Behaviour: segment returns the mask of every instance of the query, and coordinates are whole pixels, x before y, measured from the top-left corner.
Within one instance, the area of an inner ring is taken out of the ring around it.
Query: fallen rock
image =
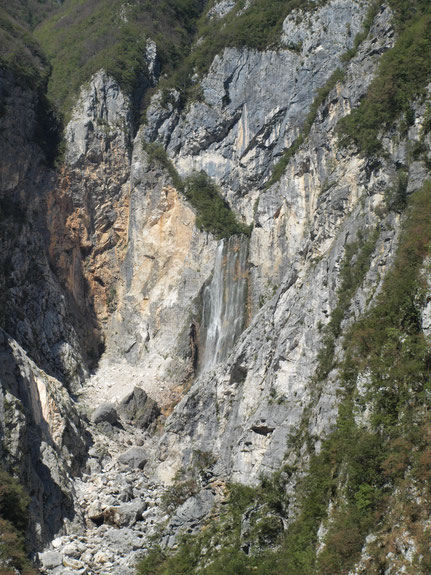
[[[138,447],[133,447],[127,451],[119,456],[118,461],[122,464],[126,465],[134,469],[143,469],[147,461],[146,452],[144,448]]]
[[[103,423],[108,423],[114,426],[118,421],[118,415],[116,409],[114,405],[109,403],[104,403],[97,408],[94,412],[92,416],[92,422],[96,424]]]
[[[76,559],[80,558],[81,555],[83,551],[83,549],[81,549],[81,545],[72,542],[63,547],[62,552],[65,555]]]
[[[100,550],[95,554],[94,559],[94,563],[99,564],[104,564],[113,560],[114,556],[112,553],[106,550]]]
[[[122,529],[112,529],[106,532],[104,540],[109,547],[111,549],[118,554],[124,554],[129,553],[131,549],[134,550],[142,549],[143,542],[142,535],[129,528],[124,528]]]
[[[76,570],[81,570],[85,567],[82,561],[77,560],[69,557],[64,557],[63,560],[63,565],[68,568],[75,571]]]
[[[169,527],[175,529],[186,526],[188,530],[193,531],[199,524],[202,518],[210,512],[214,504],[215,496],[210,490],[203,490],[186,500],[176,511],[169,524]]]
[[[147,506],[145,502],[137,501],[135,502],[126,503],[122,505],[108,508],[103,513],[104,518],[106,523],[118,527],[125,527],[133,525],[138,521],[142,519],[142,515]]]
[[[61,553],[53,551],[48,551],[43,553],[39,553],[39,559],[45,569],[53,569],[63,564],[63,556]]]
[[[118,410],[122,418],[141,429],[146,429],[160,414],[160,410],[157,404],[153,399],[149,398],[144,390],[136,386],[134,390],[123,399],[118,406]]]

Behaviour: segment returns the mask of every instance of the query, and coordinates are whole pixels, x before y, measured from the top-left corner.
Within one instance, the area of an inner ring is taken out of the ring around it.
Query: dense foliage
[[[0,575],[14,575],[18,572],[24,575],[35,575],[36,571],[31,565],[26,553],[24,538],[28,522],[28,510],[29,498],[16,479],[4,471],[0,469]]]
[[[4,7],[0,7],[0,69],[8,69],[13,71],[18,82],[39,89],[43,87],[46,82],[49,72],[49,66],[44,56],[40,47],[34,39],[28,26],[15,19]]]
[[[348,116],[341,120],[339,127],[342,145],[354,144],[364,155],[371,156],[381,152],[381,142],[378,137],[382,130],[390,128],[403,114],[408,125],[415,121],[411,113],[411,101],[423,93],[431,78],[431,17],[429,2],[392,0],[388,3],[394,8],[399,36],[393,49],[382,56],[377,74],[370,87],[366,96],[359,106]]]
[[[16,21],[29,28],[33,29],[43,20],[58,8],[59,4],[59,0],[9,0],[4,3],[4,8]]]
[[[161,0],[151,1],[133,0],[126,3],[121,0],[66,0],[56,13],[37,28],[35,34],[52,64],[52,73],[49,84],[49,95],[63,111],[67,110],[72,104],[81,85],[87,81],[93,73],[102,68],[116,79],[127,92],[132,93],[139,90],[140,85],[144,79],[142,75],[145,70],[147,38],[151,38],[157,43],[159,56],[165,72],[174,68],[184,57],[188,50],[197,19],[200,13],[202,4],[201,0]]]
[[[176,189],[184,194],[186,198],[196,211],[196,226],[200,229],[211,233],[218,239],[226,238],[233,235],[242,234],[249,235],[251,231],[250,227],[237,221],[234,213],[222,196],[218,187],[205,172],[194,173],[183,181],[161,145],[153,143],[145,143],[144,148],[148,154],[149,162],[156,162],[167,171]]]

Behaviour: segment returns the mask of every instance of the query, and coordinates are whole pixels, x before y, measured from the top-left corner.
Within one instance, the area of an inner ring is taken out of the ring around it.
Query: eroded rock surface
[[[415,123],[394,144],[389,133],[383,140],[386,156],[375,163],[339,146],[336,125],[365,95],[383,53],[394,45],[392,14],[386,6],[379,11],[365,41],[345,67],[345,73],[318,108],[308,135],[292,157],[278,183],[266,186],[276,162],[301,133],[315,95],[341,63],[341,55],[350,48],[365,19],[368,2],[331,0],[304,14],[294,11],[284,22],[280,50],[226,49],[216,57],[202,82],[203,98],[180,111],[172,102],[162,106],[162,93],[155,94],[147,111],[147,123],[135,132],[133,104],[103,70],[83,87],[66,132],[65,164],[57,179],[40,165],[42,152],[27,146],[14,172],[11,156],[17,141],[2,144],[6,160],[0,174],[7,193],[33,197],[27,212],[31,215],[43,207],[45,218],[22,222],[12,214],[6,228],[1,221],[2,266],[11,265],[5,312],[5,333],[0,333],[2,376],[0,422],[9,465],[31,470],[28,483],[40,494],[33,500],[34,513],[41,513],[44,489],[51,496],[35,529],[41,540],[55,537],[40,553],[44,574],[132,575],[137,558],[149,547],[151,536],[158,532],[163,545],[174,546],[180,532],[194,533],[226,497],[225,480],[255,484],[262,473],[272,473],[288,462],[302,474],[308,462],[308,445],[293,445],[296,431],[305,427],[316,450],[337,418],[338,382],[336,370],[321,384],[314,378],[325,331],[336,305],[347,244],[376,235],[369,270],[350,304],[342,329],[371,306],[392,262],[399,235],[400,215],[385,210],[385,190],[395,181],[398,168],[408,166],[409,141],[419,141],[427,104],[413,101]],[[239,218],[254,225],[250,237],[222,243],[196,226],[196,214],[181,190],[177,190],[165,162],[153,157],[148,141],[161,143],[182,176],[201,169],[214,178]],[[208,353],[208,318],[218,317],[213,335],[217,343],[228,322],[241,324],[220,355]],[[29,94],[16,93],[26,111],[16,136],[22,142],[30,137],[25,128],[35,113]],[[411,163],[408,194],[419,188],[428,176],[426,161]],[[223,1],[212,7],[212,18],[222,18],[236,3]],[[148,44],[149,64],[156,78],[155,47]],[[429,333],[429,302],[421,317],[425,331]],[[242,287],[235,291],[223,281],[212,290],[221,276]],[[228,307],[227,298],[239,292],[237,306]],[[219,314],[209,313],[218,293]],[[336,340],[335,357],[341,357],[344,349]],[[48,470],[46,477],[31,461]]]

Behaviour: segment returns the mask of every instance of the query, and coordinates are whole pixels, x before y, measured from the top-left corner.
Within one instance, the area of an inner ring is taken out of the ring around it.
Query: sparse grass
[[[377,229],[372,232],[367,240],[360,236],[357,241],[346,245],[344,260],[340,272],[341,284],[337,292],[337,304],[332,313],[330,321],[323,329],[324,335],[322,348],[318,356],[318,366],[316,372],[317,381],[325,379],[334,366],[335,343],[341,334],[341,326],[351,302],[353,296],[362,283],[369,268],[371,258],[378,236],[378,231]]]
[[[283,154],[279,161],[275,164],[270,178],[266,185],[266,190],[279,181],[284,173],[289,162],[308,137],[312,126],[317,117],[319,107],[324,103],[330,93],[337,84],[343,81],[345,73],[342,69],[337,68],[330,77],[322,88],[319,89],[314,99],[307,116],[302,129],[301,134]]]

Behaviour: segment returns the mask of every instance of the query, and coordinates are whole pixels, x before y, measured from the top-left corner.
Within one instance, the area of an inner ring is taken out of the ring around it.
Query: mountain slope
[[[36,27],[37,46],[24,19],[14,33],[32,73],[22,73],[12,58],[2,64],[2,182],[2,351],[8,377],[2,382],[1,425],[5,467],[22,475],[32,497],[30,534],[44,573],[135,573],[147,573],[262,573],[334,574],[428,572],[429,436],[429,306],[430,34],[428,2],[296,1],[115,3],[66,1]],[[64,155],[58,155],[55,141],[50,106],[59,106],[65,116]],[[34,518],[44,509],[40,525]]]

